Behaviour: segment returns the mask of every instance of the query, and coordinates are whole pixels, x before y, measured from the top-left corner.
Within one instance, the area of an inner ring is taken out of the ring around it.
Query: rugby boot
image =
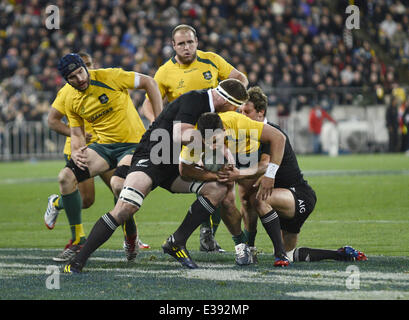
[[[367,256],[362,252],[355,249],[350,246],[345,246],[343,247],[338,249],[337,252],[342,261],[364,261],[368,260]]]
[[[174,258],[181,264],[186,267],[191,269],[195,269],[198,268],[197,264],[193,261],[189,254],[189,253],[185,247],[186,246],[180,246],[175,244],[173,238],[173,236],[170,236],[163,244],[162,246],[163,252],[170,255]]]
[[[238,265],[242,266],[244,265],[248,265],[252,263],[252,258],[249,246],[245,243],[241,243],[237,245],[236,244],[235,249],[236,255],[235,260],[237,264]]]
[[[290,261],[288,257],[284,254],[279,254],[279,255],[275,257],[274,266],[275,267],[288,267],[290,265]]]
[[[54,201],[58,198],[58,194],[53,194],[48,197],[48,203],[47,208],[44,215],[44,219],[46,227],[50,230],[54,228],[56,221],[60,211],[54,205]]]

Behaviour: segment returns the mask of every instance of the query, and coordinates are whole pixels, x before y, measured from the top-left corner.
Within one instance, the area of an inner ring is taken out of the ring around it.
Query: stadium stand
[[[10,146],[5,149],[6,133],[18,130],[22,123],[41,122],[45,125],[50,103],[64,83],[56,68],[57,58],[69,52],[87,51],[93,56],[97,67],[121,67],[127,70],[139,71],[153,76],[159,65],[171,57],[173,51],[170,36],[173,27],[181,23],[193,25],[197,30],[200,50],[217,52],[248,75],[250,86],[259,85],[268,94],[272,120],[282,121],[292,137],[304,132],[309,119],[296,115],[315,103],[320,103],[330,112],[341,105],[354,106],[357,114],[368,113],[371,105],[380,105],[385,109],[390,100],[389,96],[403,90],[404,83],[400,80],[402,66],[409,66],[409,1],[375,0],[362,1],[298,0],[205,0],[198,3],[191,0],[126,1],[122,0],[56,1],[60,17],[60,28],[49,30],[45,25],[47,0],[15,0],[0,2],[0,155],[4,159],[7,152],[14,152]],[[353,3],[361,9],[361,30],[345,30],[345,7]],[[49,133],[42,131],[41,136],[50,143],[44,149],[60,149]],[[131,93],[136,106],[141,106],[144,97],[142,92],[135,91]],[[303,142],[293,142],[297,151],[308,152],[311,148]],[[380,146],[366,151],[383,151]],[[384,113],[376,111],[380,118],[384,122]],[[371,116],[370,122],[378,121]],[[291,123],[283,122],[291,118]]]

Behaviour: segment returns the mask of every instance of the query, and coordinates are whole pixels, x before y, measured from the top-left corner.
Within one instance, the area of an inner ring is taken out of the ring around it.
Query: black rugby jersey
[[[280,166],[276,174],[274,188],[288,188],[296,186],[305,183],[303,176],[299,167],[297,159],[295,153],[292,148],[290,141],[287,135],[279,126],[269,122],[267,123],[281,132],[286,136],[286,141],[284,153],[282,161]],[[269,147],[265,148],[269,150]]]
[[[208,112],[214,112],[213,101],[211,97],[211,93],[209,89],[191,91],[182,95],[178,98],[167,105],[160,114],[145,132],[136,148],[135,153],[149,153],[159,142],[166,146],[170,142],[168,147],[164,149],[164,152],[169,152],[169,157],[173,164],[178,164],[179,156],[181,149],[181,145],[175,144],[173,141],[173,126],[175,122],[187,123],[190,124],[195,125],[202,114]],[[158,156],[163,156],[160,152]],[[163,137],[163,135],[167,135],[167,137]]]

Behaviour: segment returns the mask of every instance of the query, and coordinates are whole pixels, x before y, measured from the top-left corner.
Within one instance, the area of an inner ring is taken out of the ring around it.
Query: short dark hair
[[[206,130],[209,130],[224,129],[223,123],[220,117],[217,113],[209,112],[207,112],[202,114],[199,118],[197,123],[197,127],[203,138],[205,135]]]
[[[188,31],[192,31],[195,37],[198,35],[196,35],[196,31],[192,26],[185,24],[180,24],[173,29],[172,34],[172,42],[174,39],[174,35],[177,31],[181,30]]]
[[[267,97],[259,86],[250,87],[248,91],[249,97],[248,101],[253,103],[256,111],[259,112],[264,110],[264,116],[266,116],[268,103],[268,99]]]
[[[229,78],[220,82],[219,85],[230,95],[237,100],[245,102],[248,100],[249,96],[248,92],[247,92],[246,88],[242,82],[238,80],[233,78]]]

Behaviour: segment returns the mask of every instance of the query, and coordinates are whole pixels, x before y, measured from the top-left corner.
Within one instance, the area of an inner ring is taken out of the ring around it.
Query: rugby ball
[[[208,171],[215,172],[216,172],[222,169],[223,167],[227,162],[226,158],[221,159],[220,154],[218,157],[215,153],[211,152],[203,152],[201,158],[203,166],[204,169]]]
[[[206,150],[206,152],[203,152],[201,156],[201,161],[204,169],[208,171],[214,172],[218,172],[219,170],[223,169],[224,166],[228,166],[235,165],[235,159],[230,150],[226,147],[225,147],[223,152],[225,153],[223,154],[217,154],[217,153]]]

